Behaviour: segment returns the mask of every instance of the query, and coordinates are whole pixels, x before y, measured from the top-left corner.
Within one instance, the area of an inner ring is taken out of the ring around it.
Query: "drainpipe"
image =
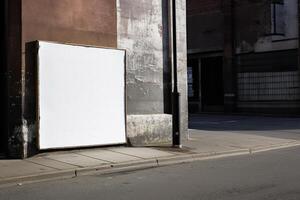
[[[180,94],[178,91],[178,86],[177,65],[177,37],[176,32],[177,34],[176,21],[176,0],[172,0],[172,4],[171,2],[172,9],[170,9],[172,12],[172,23],[171,21],[172,29],[172,42],[173,62],[173,76],[174,86],[172,94],[172,116],[173,114],[172,120],[173,130],[172,139],[173,147],[177,148],[181,148],[182,147],[180,137]]]

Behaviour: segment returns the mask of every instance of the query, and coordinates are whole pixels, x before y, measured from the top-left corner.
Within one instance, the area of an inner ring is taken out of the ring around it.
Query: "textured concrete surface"
[[[210,131],[218,134],[222,134],[224,132],[229,132],[238,134],[242,135],[244,134],[259,135],[268,137],[272,138],[291,139],[300,140],[300,118],[298,117],[291,118],[287,117],[274,117],[254,116],[232,115],[223,115],[203,114],[201,115],[190,115],[189,128],[192,129],[197,130],[200,132]]]
[[[154,145],[168,144],[171,145],[172,143],[172,115],[162,114],[155,115],[127,115],[127,136],[129,144],[133,146]]]
[[[247,116],[214,115],[204,115],[191,115],[189,123],[191,140],[187,141],[185,145],[198,149],[197,151],[213,151],[221,149],[233,150],[240,149],[252,149],[291,143],[300,141],[300,118],[289,118],[269,117]],[[201,146],[201,149],[197,148]]]
[[[127,108],[128,114],[162,114],[164,109],[163,92],[163,50],[162,27],[162,4],[160,0],[151,0],[147,1],[133,0],[118,0],[117,3],[118,41],[118,48],[125,49],[127,50],[126,80],[127,88]]]
[[[45,166],[28,162],[21,160],[0,160],[0,176],[2,180],[2,178],[6,178],[22,176],[30,174],[36,174],[48,172],[53,171],[53,168],[49,167],[50,166]]]
[[[168,25],[165,20],[168,15],[166,7],[166,0],[152,0],[148,1],[132,0],[117,0],[118,42],[118,48],[126,49],[127,53],[127,71],[126,75],[127,93],[127,111],[129,115],[162,114],[170,112],[171,99],[169,95],[171,94],[172,76],[170,68],[169,45],[167,45],[170,39]],[[179,90],[181,94],[181,128],[184,140],[187,133],[187,96],[186,47],[186,41],[185,0],[177,0],[177,20],[178,70]],[[140,130],[140,134],[146,133],[146,131],[153,128],[146,123],[143,130]],[[135,144],[138,140],[133,141]],[[157,140],[152,142],[157,143]],[[166,141],[160,141],[163,143]]]
[[[45,166],[52,168],[56,170],[64,170],[77,168],[77,166],[69,164],[64,162],[58,161],[55,160],[50,158],[51,157],[46,158],[42,157],[33,157],[35,158],[30,158],[25,161],[27,161],[38,165]]]
[[[107,163],[106,161],[101,160],[93,158],[90,158],[90,157],[77,154],[71,153],[66,153],[62,154],[54,154],[46,156],[49,159],[73,165],[80,167],[84,167],[101,165]]]
[[[62,177],[64,173],[68,173],[69,177],[76,176],[77,174],[92,173],[110,173],[129,170],[140,169],[193,161],[201,159],[208,159],[226,156],[233,156],[245,154],[251,154],[263,151],[285,148],[300,145],[300,118],[276,118],[262,117],[203,115],[201,116],[193,116],[190,120],[190,126],[194,128],[190,130],[190,139],[183,144],[183,149],[175,149],[168,146],[152,148],[140,147],[112,147],[44,153],[29,159],[21,160],[0,160],[0,184],[28,181],[34,178],[34,180],[49,178],[57,178]]]
[[[186,21],[186,0],[176,0],[176,6],[177,14],[176,12],[177,18],[176,16],[177,24],[177,54],[178,70],[177,68],[178,76],[178,83],[179,91],[181,96],[180,101],[180,112],[181,120],[180,125],[182,136],[182,140],[185,140],[187,136],[188,124],[188,106],[187,83],[187,44]]]
[[[139,160],[139,158],[137,157],[124,154],[116,152],[109,150],[104,150],[100,149],[98,150],[94,149],[96,150],[85,151],[87,150],[78,152],[78,154],[90,157],[113,163],[128,162],[136,160]]]
[[[126,148],[117,148],[111,149],[112,151],[127,155],[129,155],[144,159],[153,158],[165,157],[169,156],[173,156],[174,154],[167,152],[162,151],[149,148],[128,148],[124,147]]]
[[[289,139],[283,139],[271,137],[257,135],[245,134],[236,133],[221,131],[223,132],[207,131],[201,131],[193,129],[189,131],[191,139],[185,142],[184,145],[194,148],[194,151],[199,152],[212,152],[225,151],[223,150],[230,151],[246,149],[255,149],[265,147],[269,147],[284,144],[288,144],[297,141]]]
[[[90,199],[125,200],[140,199],[151,200],[155,199],[174,200],[264,200],[296,200],[300,199],[300,170],[300,147],[296,148],[262,153],[255,155],[247,155],[222,159],[201,161],[179,165],[145,170],[128,173],[119,173],[114,175],[100,176],[88,176],[58,181],[54,181],[25,185],[16,187],[0,188],[0,193],[1,199],[26,200],[37,199],[50,200],[54,199],[75,200]]]

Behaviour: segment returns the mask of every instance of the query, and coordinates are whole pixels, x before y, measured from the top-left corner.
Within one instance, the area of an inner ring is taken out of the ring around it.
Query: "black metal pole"
[[[177,37],[176,32],[177,34],[176,21],[176,0],[172,0],[172,23],[173,29],[172,27],[173,38],[172,36],[173,42],[173,75],[174,87],[172,95],[172,110],[173,118],[172,122],[173,126],[173,147],[181,148],[180,131],[180,94],[178,91],[178,85],[177,66]]]
[[[300,39],[298,41],[298,47],[299,45],[298,50],[298,77],[300,80]],[[300,1],[298,1],[298,38],[300,38],[300,5]],[[299,112],[296,112],[300,114],[300,110],[300,109],[298,109]]]

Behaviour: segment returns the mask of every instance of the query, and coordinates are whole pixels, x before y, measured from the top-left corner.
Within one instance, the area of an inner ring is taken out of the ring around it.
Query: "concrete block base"
[[[153,115],[127,115],[127,134],[128,144],[132,146],[151,146],[168,145],[172,145],[172,115],[164,114],[157,114]]]

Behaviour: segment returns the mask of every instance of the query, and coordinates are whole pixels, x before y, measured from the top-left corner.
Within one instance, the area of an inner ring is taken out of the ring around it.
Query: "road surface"
[[[270,151],[257,154],[209,160],[144,170],[127,173],[123,173],[111,175],[92,175],[66,180],[51,181],[10,187],[6,188],[0,188],[0,200],[35,200],[39,199],[48,200],[79,200],[96,199],[123,200],[143,199],[147,200],[158,199],[182,200],[185,199],[208,200],[300,200],[300,147],[297,148],[285,149],[274,151]]]

